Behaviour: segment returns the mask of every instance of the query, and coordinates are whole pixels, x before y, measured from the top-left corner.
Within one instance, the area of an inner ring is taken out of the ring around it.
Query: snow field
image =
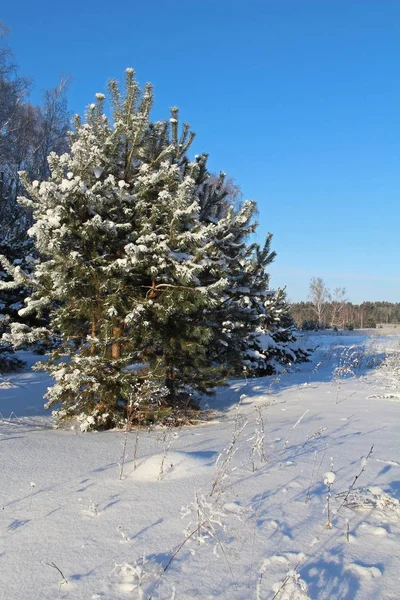
[[[318,599],[398,599],[400,557],[397,550],[400,530],[400,447],[398,403],[392,399],[400,397],[399,364],[399,337],[319,335],[306,340],[318,346],[311,362],[278,377],[233,381],[208,403],[217,413],[210,423],[171,431],[140,431],[135,455],[136,431],[128,432],[124,469],[120,477],[125,432],[80,433],[76,430],[56,430],[42,406],[42,395],[50,382],[46,375],[29,372],[4,377],[0,385],[0,542],[1,599],[53,600],[57,598],[119,600],[126,598],[169,600],[216,597],[223,600]]]

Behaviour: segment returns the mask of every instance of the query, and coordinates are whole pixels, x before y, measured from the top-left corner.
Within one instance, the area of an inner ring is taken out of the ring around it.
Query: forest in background
[[[318,320],[316,317],[315,305],[310,301],[304,301],[290,304],[292,314],[296,325],[300,328],[311,329],[335,327],[345,329],[374,328],[389,324],[400,324],[400,303],[395,303],[380,301],[375,302],[367,301],[360,304],[354,304],[350,302],[345,302],[336,321],[332,324],[332,318],[334,309],[329,301],[325,304],[323,316],[323,322],[318,327]]]

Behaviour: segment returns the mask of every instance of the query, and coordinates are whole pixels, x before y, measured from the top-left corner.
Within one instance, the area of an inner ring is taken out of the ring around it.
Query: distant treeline
[[[381,324],[400,323],[400,303],[380,302],[372,302],[368,301],[358,305],[347,302],[341,306],[340,313],[335,320],[335,326],[344,329],[363,328],[375,328]],[[315,305],[310,302],[291,303],[291,309],[294,320],[299,328],[312,329],[321,328],[317,319]],[[332,302],[327,302],[323,308],[323,319],[322,326],[333,327],[333,314],[335,307]]]

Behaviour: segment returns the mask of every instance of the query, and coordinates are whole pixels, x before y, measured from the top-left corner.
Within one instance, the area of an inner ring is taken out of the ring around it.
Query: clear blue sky
[[[400,205],[400,0],[149,0],[79,1],[21,0],[3,4],[0,17],[12,30],[10,40],[23,74],[32,75],[36,84],[32,100],[37,101],[43,88],[54,86],[63,72],[73,75],[69,96],[71,110],[81,113],[97,91],[103,91],[108,77],[122,78],[125,67],[134,66],[139,82],[152,81],[156,91],[155,119],[167,116],[169,106],[179,105],[182,117],[198,132],[193,152],[208,151],[212,170],[225,170],[242,188],[244,197],[257,200],[259,207],[259,238],[272,231],[278,256],[271,270],[273,287],[286,284],[290,300],[306,299],[310,277],[321,276],[329,287],[345,286],[352,301],[375,300],[400,301]]]

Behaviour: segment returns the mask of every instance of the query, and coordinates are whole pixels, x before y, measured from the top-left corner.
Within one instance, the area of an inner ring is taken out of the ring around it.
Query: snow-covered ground
[[[77,430],[54,430],[41,398],[50,381],[45,375],[28,371],[1,379],[0,387],[0,598],[5,600],[176,599],[264,600],[275,598],[287,599],[398,600],[400,584],[400,427],[400,337],[376,335],[356,334],[310,336],[304,344],[319,345],[311,362],[279,377],[233,382],[208,403],[215,412],[208,423],[179,430],[132,431],[126,436],[126,462],[120,472],[125,436],[124,432],[81,433]],[[35,357],[24,355],[32,363]]]

